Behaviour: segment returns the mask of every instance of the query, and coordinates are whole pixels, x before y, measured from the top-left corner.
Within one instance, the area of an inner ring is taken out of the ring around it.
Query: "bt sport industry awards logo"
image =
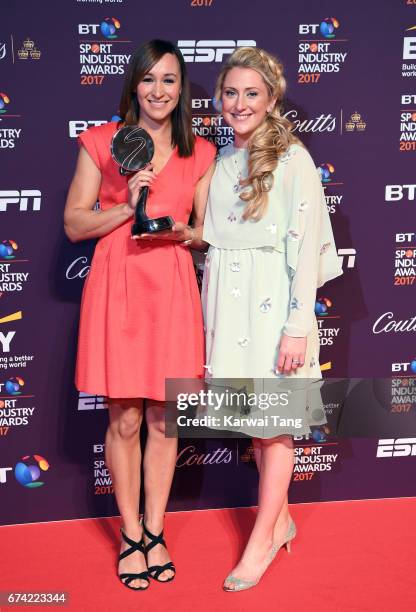
[[[396,244],[395,249],[394,274],[394,285],[402,287],[412,285],[414,284],[416,275],[416,232],[407,232],[405,233],[397,233],[395,236],[395,240]]]
[[[23,395],[22,390],[25,385],[24,379],[20,376],[16,376],[8,379],[4,383],[0,383],[0,436],[5,437],[16,428],[28,426],[35,414],[36,408],[32,403],[34,396],[30,394]]]
[[[0,127],[0,149],[13,148],[16,146],[16,142],[22,135],[22,128],[4,127]],[[0,92],[0,117],[1,125],[3,125],[4,120],[10,121],[14,121],[21,118],[21,115],[10,113],[11,108],[10,104],[11,100],[10,96],[4,92]]]
[[[317,319],[320,346],[331,346],[335,343],[340,331],[339,321],[341,317],[333,312],[332,313],[333,301],[326,297],[319,297],[315,304],[315,312]]]
[[[336,212],[337,208],[341,203],[343,199],[343,194],[332,193],[334,190],[338,191],[343,186],[343,182],[340,182],[335,176],[335,166],[331,163],[323,163],[317,168],[322,184],[328,212],[331,214]],[[329,187],[331,193],[326,193]]]
[[[22,291],[23,287],[29,280],[29,272],[22,270],[22,264],[26,264],[29,260],[21,258],[16,259],[16,253],[19,247],[14,240],[3,240],[0,244],[0,295],[3,293],[18,291]]]
[[[415,355],[406,362],[396,362],[391,365],[391,387],[390,412],[395,413],[404,414],[412,412],[416,407],[416,357]]]
[[[219,113],[214,100],[209,98],[204,99],[196,98],[192,98],[192,128],[194,134],[205,138],[209,140],[214,144],[221,147],[233,142],[233,131],[231,127],[226,125],[221,114]]]
[[[32,456],[26,454],[16,465],[14,471],[16,479],[22,486],[29,488],[37,488],[43,486],[45,483],[39,479],[42,473],[47,471],[50,466],[47,460],[41,456],[36,454]]]
[[[400,127],[399,150],[403,152],[416,151],[416,94],[403,94],[401,97],[401,106],[411,106],[411,109],[407,108],[402,108],[400,112]]]
[[[119,33],[121,26],[120,20],[114,17],[106,17],[101,23],[89,24],[78,24],[78,33],[81,38],[79,42],[80,60],[80,81],[81,85],[101,85],[106,77],[111,76],[124,75],[125,71],[130,59],[131,54],[124,52],[125,48],[121,48],[115,43],[126,44],[132,43],[130,40],[119,40]]]
[[[334,17],[327,17],[319,23],[309,24],[299,24],[298,33],[301,37],[298,42],[298,83],[303,84],[307,84],[318,83],[322,74],[339,73],[347,57],[347,52],[341,50],[344,43],[348,42],[347,39],[341,39],[337,37],[338,31],[340,24],[339,20]]]

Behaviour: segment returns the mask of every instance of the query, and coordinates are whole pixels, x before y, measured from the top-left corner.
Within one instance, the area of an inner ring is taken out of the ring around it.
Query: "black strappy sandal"
[[[176,574],[176,569],[172,561],[170,561],[163,565],[158,565],[148,566],[148,572],[149,576],[160,583],[169,582],[173,580]],[[146,562],[149,551],[157,545],[160,544],[166,548],[166,544],[163,535],[163,531],[157,536],[153,534],[147,529],[143,519],[143,527],[144,533],[151,541],[145,546]],[[166,579],[159,580],[159,576],[166,570],[171,570],[174,572],[172,576]]]
[[[145,590],[149,587],[150,583],[148,576],[149,574],[147,570],[140,573],[126,573],[118,574],[118,576],[123,585],[133,590]],[[143,540],[143,536],[139,542],[130,539],[121,528],[120,529],[123,540],[129,545],[129,548],[122,552],[119,556],[119,561],[120,561],[131,554],[136,551],[141,552],[145,557],[145,549]],[[143,587],[143,586],[138,587],[130,586],[131,582],[136,579],[147,580],[147,586]]]

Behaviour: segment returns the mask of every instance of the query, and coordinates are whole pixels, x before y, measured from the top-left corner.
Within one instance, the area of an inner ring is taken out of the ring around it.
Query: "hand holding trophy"
[[[150,135],[142,128],[135,126],[126,126],[121,128],[114,134],[111,144],[111,154],[113,159],[119,166],[119,170],[120,174],[125,175],[136,172],[144,168],[149,164],[153,157],[154,151],[154,144]],[[149,188],[146,186],[141,190],[135,211],[134,221],[131,232],[133,236],[148,233],[148,234],[171,229],[174,225],[174,220],[169,216],[165,216],[152,219],[147,216],[146,211],[146,205]]]

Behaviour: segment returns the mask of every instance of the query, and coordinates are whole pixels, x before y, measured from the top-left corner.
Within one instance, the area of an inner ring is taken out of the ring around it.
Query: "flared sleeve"
[[[336,250],[332,229],[318,172],[310,155],[304,148],[297,147],[288,161],[286,191],[289,209],[289,218],[286,242],[287,263],[291,280],[289,315],[283,330],[286,335],[294,337],[306,337],[311,330],[315,316],[316,289],[328,281],[342,274],[342,268]]]

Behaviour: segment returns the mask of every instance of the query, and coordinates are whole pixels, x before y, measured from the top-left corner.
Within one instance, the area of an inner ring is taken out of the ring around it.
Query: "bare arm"
[[[200,179],[197,184],[194,199],[193,217],[194,217],[193,233],[194,235],[191,246],[194,249],[201,250],[205,250],[208,244],[202,240],[203,226],[210,184],[213,175],[215,170],[216,163],[214,160],[207,171]]]
[[[127,203],[119,204],[106,211],[93,211],[97,199],[101,182],[101,173],[87,152],[85,148],[81,147],[78,158],[75,174],[69,190],[64,213],[64,226],[66,234],[72,242],[104,236],[119,226],[132,216],[135,208]]]

